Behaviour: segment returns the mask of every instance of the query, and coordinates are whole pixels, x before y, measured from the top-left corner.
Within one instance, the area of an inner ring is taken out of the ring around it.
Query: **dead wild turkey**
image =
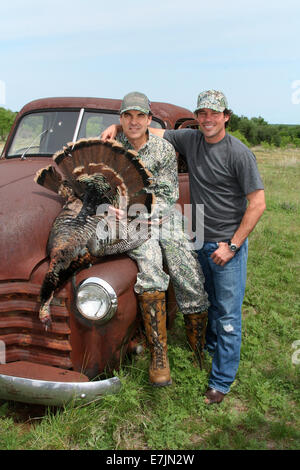
[[[126,151],[123,146],[115,141],[104,142],[97,138],[79,140],[74,144],[69,144],[53,156],[53,160],[61,171],[64,177],[51,165],[36,172],[35,182],[59,194],[67,201],[54,222],[47,243],[47,253],[50,258],[50,265],[42,285],[40,294],[41,302],[39,317],[46,329],[51,326],[50,304],[55,290],[61,286],[74,272],[95,263],[102,257],[109,254],[122,253],[139,245],[149,236],[143,231],[143,236],[137,237],[137,233],[129,232],[137,229],[135,225],[128,223],[122,225],[120,221],[114,220],[111,225],[104,211],[105,205],[112,205],[125,210],[134,204],[142,204],[151,214],[151,208],[155,201],[154,196],[149,189],[151,182],[151,174],[137,157],[137,153],[133,151]],[[126,222],[132,220],[128,218]]]

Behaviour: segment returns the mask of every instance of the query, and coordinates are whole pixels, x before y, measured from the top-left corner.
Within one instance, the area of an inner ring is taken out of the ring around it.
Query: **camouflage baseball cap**
[[[142,112],[146,114],[150,114],[151,113],[150,102],[146,95],[143,94],[138,92],[132,92],[126,95],[125,95],[122,101],[121,107],[120,110],[120,114],[124,113],[125,111],[132,110],[137,110]]]
[[[219,112],[223,112],[227,107],[228,109],[228,104],[227,100],[225,96],[222,92],[214,90],[209,90],[203,92],[198,95],[197,106],[195,113],[200,110],[200,109],[205,108],[211,109]]]

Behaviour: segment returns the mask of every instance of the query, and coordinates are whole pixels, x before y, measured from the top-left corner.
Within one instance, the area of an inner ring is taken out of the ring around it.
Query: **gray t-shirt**
[[[256,190],[264,188],[257,166],[254,154],[238,139],[228,134],[218,143],[210,144],[206,142],[201,131],[189,129],[165,131],[164,136],[175,148],[178,152],[186,157],[189,169],[191,202],[193,207],[193,226],[195,231],[196,223],[195,217],[197,204],[204,205],[204,240],[217,242],[230,239],[238,228],[247,207],[246,195]]]

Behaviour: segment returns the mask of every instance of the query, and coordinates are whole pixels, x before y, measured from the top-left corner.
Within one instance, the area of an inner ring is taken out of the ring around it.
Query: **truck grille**
[[[56,366],[67,369],[72,367],[70,356],[71,349],[70,338],[69,316],[65,301],[66,293],[61,289],[59,296],[54,298],[51,304],[52,325],[50,329],[46,332],[38,318],[40,286],[35,284],[19,282],[0,283],[0,340],[4,341],[5,345],[5,362],[22,361],[28,361],[41,364]]]

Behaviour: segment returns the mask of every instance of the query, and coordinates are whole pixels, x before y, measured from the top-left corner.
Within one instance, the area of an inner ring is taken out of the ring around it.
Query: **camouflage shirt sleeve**
[[[156,197],[156,202],[157,208],[164,216],[168,214],[170,210],[176,202],[179,196],[178,178],[176,154],[172,145],[165,140],[150,134],[149,142],[152,149],[152,155],[155,156],[153,163],[147,167],[152,172],[154,179],[150,189],[152,189]],[[146,160],[145,163],[147,165]]]
[[[153,175],[153,181],[149,189],[156,195],[156,206],[152,217],[154,218],[160,215],[164,216],[169,215],[171,209],[176,202],[179,196],[178,177],[176,154],[173,146],[164,139],[149,133],[149,138],[146,144],[139,150],[138,155],[145,165]],[[122,133],[117,135],[117,140],[123,144],[125,148],[132,148],[125,136]]]

